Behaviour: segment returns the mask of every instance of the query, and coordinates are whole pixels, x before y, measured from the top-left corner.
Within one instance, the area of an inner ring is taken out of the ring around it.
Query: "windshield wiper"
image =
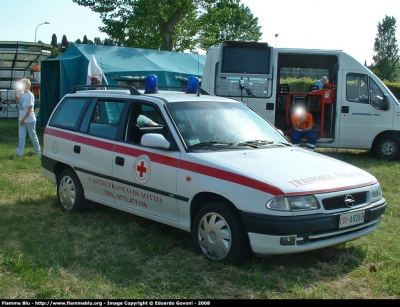
[[[217,146],[221,145],[222,146],[226,146],[233,145],[233,143],[232,142],[222,141],[210,141],[206,142],[202,142],[194,144],[188,147],[192,148],[195,147],[212,146]]]
[[[272,141],[262,140],[250,140],[248,141],[240,142],[236,145],[239,146],[249,146],[255,148],[259,148],[259,145],[273,144],[273,142]]]
[[[275,143],[287,146],[292,146],[292,144],[288,142],[286,142],[274,141],[274,143]]]

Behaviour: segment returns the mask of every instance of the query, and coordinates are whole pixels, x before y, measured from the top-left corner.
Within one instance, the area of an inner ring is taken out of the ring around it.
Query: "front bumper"
[[[356,239],[372,232],[378,227],[382,219],[387,206],[386,202],[383,198],[380,202],[365,208],[365,218],[364,223],[345,228],[339,228],[339,216],[344,212],[324,214],[312,214],[308,215],[284,217],[255,214],[253,213],[241,212],[241,216],[249,236],[251,246],[254,253],[261,255],[284,254],[308,251],[335,245]]]

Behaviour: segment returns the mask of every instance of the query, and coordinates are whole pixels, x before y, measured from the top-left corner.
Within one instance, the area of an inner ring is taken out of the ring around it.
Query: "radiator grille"
[[[323,205],[326,210],[332,210],[344,208],[348,208],[348,207],[344,201],[347,194],[342,194],[344,195],[323,199],[322,202]],[[353,207],[359,205],[366,203],[367,199],[367,192],[361,192],[359,193],[349,194],[353,197],[354,201]]]

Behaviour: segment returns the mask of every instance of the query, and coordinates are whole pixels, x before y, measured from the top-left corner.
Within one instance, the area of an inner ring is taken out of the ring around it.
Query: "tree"
[[[57,47],[58,41],[57,43],[57,38],[56,34],[54,34],[52,35],[51,44],[53,47]]]
[[[396,33],[396,19],[392,17],[386,15],[382,22],[383,23],[379,22],[377,27],[378,29],[378,33],[375,39],[374,50],[376,53],[373,57],[374,62],[371,67],[371,68],[378,77],[383,80],[393,81],[397,81],[400,75],[400,62],[399,49],[397,44]]]
[[[98,29],[107,34],[120,45],[152,49],[183,51],[187,49],[195,50],[201,46],[209,46],[220,43],[224,38],[253,40],[258,41],[261,36],[260,29],[257,25],[258,19],[253,17],[248,8],[240,4],[240,0],[109,0],[72,0],[79,5],[89,7],[93,11],[99,13],[104,26]],[[201,28],[207,23],[212,22],[207,28],[214,30],[210,33]],[[219,28],[227,31],[222,35],[216,35]],[[224,8],[224,14],[218,14],[218,8]],[[222,19],[227,16],[231,18],[227,22]],[[240,21],[246,23],[239,26]],[[247,31],[235,32],[240,29]],[[227,29],[223,28],[230,24]]]
[[[67,49],[69,47],[69,43],[67,39],[66,35],[63,35],[61,45],[61,47],[63,47]]]
[[[97,45],[103,45],[103,43],[101,39],[99,38],[101,37],[95,37],[94,40],[94,44]]]
[[[61,55],[61,53],[57,45],[55,48],[54,46],[50,48],[51,53],[50,58],[54,58],[60,55]]]
[[[200,43],[200,48],[206,50],[214,45],[221,44],[226,41],[230,40],[253,41],[258,41],[261,39],[262,33],[260,32],[261,26],[258,26],[258,18],[254,17],[249,8],[240,3],[240,0],[220,0],[214,5],[209,7],[208,12],[200,17],[201,22]]]
[[[103,42],[104,45],[107,46],[115,46],[116,44],[114,40],[110,38],[105,38]]]
[[[84,35],[82,42],[82,44],[88,44],[88,39],[86,35]]]
[[[82,41],[78,38],[75,42],[75,43],[80,44],[82,44]]]

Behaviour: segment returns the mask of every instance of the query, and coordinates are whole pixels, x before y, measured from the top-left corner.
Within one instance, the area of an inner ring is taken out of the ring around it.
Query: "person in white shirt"
[[[38,138],[36,132],[36,116],[34,112],[34,103],[35,99],[33,94],[30,90],[31,84],[30,79],[24,78],[20,80],[22,85],[24,94],[20,98],[17,94],[16,101],[19,102],[19,140],[18,145],[16,151],[16,155],[20,157],[22,156],[25,148],[26,138],[26,132],[28,131],[29,136],[34,148],[34,154],[40,154],[40,146]]]
[[[319,87],[319,89],[322,89],[325,83],[327,82],[328,78],[325,76],[323,76],[323,77],[315,82],[315,85]]]

